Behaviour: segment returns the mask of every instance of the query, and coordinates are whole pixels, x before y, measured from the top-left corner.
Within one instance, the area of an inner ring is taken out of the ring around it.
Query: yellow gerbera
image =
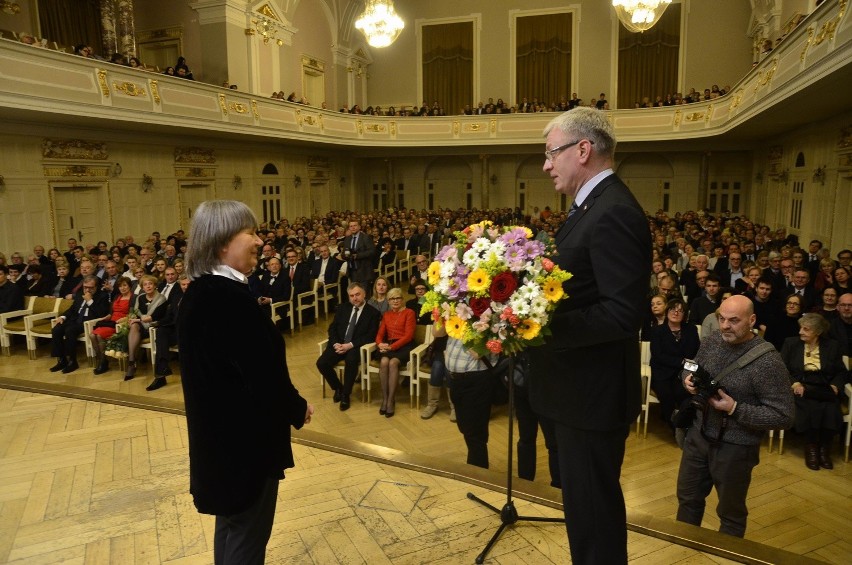
[[[549,278],[544,281],[544,283],[542,287],[543,293],[546,299],[551,302],[557,302],[563,297],[564,291],[561,282],[553,278]]]
[[[429,284],[434,286],[440,280],[441,264],[436,261],[430,264],[428,270],[428,280]]]
[[[525,233],[527,239],[531,239],[533,236],[532,230],[525,226],[519,226]]]
[[[541,325],[531,319],[527,319],[520,322],[516,329],[517,332],[520,337],[526,340],[534,339],[539,333],[541,329]]]
[[[484,269],[476,269],[469,274],[467,280],[468,290],[472,292],[481,292],[486,290],[490,287],[491,281],[490,277]]]
[[[455,339],[462,340],[467,328],[467,322],[461,319],[458,316],[452,315],[445,323],[447,335]]]

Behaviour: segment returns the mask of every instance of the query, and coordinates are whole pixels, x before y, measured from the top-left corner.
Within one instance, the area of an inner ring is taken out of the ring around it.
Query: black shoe
[[[394,416],[395,412],[393,411],[388,411],[385,413],[385,417],[388,418],[390,418]]]
[[[128,363],[128,367],[123,380],[128,381],[134,378],[136,371],[136,361]]]
[[[79,368],[79,366],[76,360],[73,360],[72,362],[68,364],[63,368],[61,372],[65,374],[71,373]]]
[[[94,370],[93,372],[95,375],[99,375],[109,371],[109,366],[108,362],[105,358]]]
[[[349,409],[350,407],[350,399],[349,395],[342,395],[340,403],[340,408],[339,406],[340,411],[345,411]]]
[[[333,398],[333,402],[336,403],[340,402],[342,398],[340,389],[336,389],[334,392]]]
[[[163,387],[167,384],[165,375],[161,377],[155,377],[154,381],[146,387],[146,391],[153,391]]]
[[[57,372],[62,370],[67,366],[66,362],[64,358],[60,358],[54,366],[49,369],[50,372]]]

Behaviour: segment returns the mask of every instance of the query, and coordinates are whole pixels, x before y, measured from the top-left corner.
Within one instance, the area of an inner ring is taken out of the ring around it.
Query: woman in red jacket
[[[410,352],[414,345],[413,341],[415,329],[415,316],[413,311],[405,307],[402,290],[398,288],[392,288],[386,296],[390,304],[390,310],[384,313],[376,338],[377,349],[375,355],[380,363],[380,379],[383,397],[379,413],[389,418],[395,414],[395,395],[399,380],[399,367],[401,362],[408,362]]]

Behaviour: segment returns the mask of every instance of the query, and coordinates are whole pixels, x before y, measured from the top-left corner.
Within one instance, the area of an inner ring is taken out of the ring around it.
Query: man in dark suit
[[[800,296],[802,301],[802,312],[808,312],[815,306],[817,299],[817,293],[810,284],[810,274],[806,266],[802,266],[794,269],[792,280],[792,286],[787,289],[785,296],[790,296],[796,294]]]
[[[340,410],[345,412],[350,406],[350,396],[357,375],[360,362],[360,347],[375,340],[381,318],[380,312],[366,302],[366,291],[362,283],[352,282],[348,287],[349,302],[343,304],[337,309],[328,330],[328,345],[315,364],[325,380],[334,391],[334,402],[340,402]],[[337,376],[335,367],[342,359],[345,363],[343,384]]]
[[[84,322],[89,320],[106,316],[110,310],[109,298],[107,293],[98,289],[98,278],[93,275],[86,275],[83,279],[81,289],[74,296],[73,303],[69,309],[56,319],[56,324],[52,330],[52,356],[58,358],[57,364],[50,368],[51,372],[61,371],[66,374],[74,371],[79,368],[76,356],[77,339],[82,334]]]
[[[175,284],[168,297],[166,316],[156,324],[156,357],[154,361],[154,367],[155,379],[146,387],[146,391],[153,391],[167,385],[166,377],[172,374],[169,364],[170,348],[178,343],[177,321],[181,302],[184,294],[190,283],[189,279],[185,273]],[[166,271],[168,278],[168,271],[173,268],[169,267]]]
[[[555,424],[564,508],[572,560],[574,564],[627,563],[626,511],[619,480],[629,428],[639,415],[641,400],[640,357],[638,334],[645,313],[652,240],[643,210],[625,184],[611,171],[616,141],[606,114],[590,108],[576,108],[555,118],[545,129],[547,149],[544,170],[553,180],[556,191],[575,199],[567,219],[556,235],[557,263],[574,275],[563,287],[570,298],[560,303],[552,317],[551,334],[543,346],[530,349],[529,399],[534,412]]]
[[[257,297],[259,306],[267,306],[277,302],[291,300],[291,286],[286,274],[282,274],[282,265],[281,260],[276,257],[271,257],[267,262],[267,270],[256,270],[254,274],[249,278],[249,286],[253,294]],[[289,308],[285,311],[279,311],[279,315],[285,318],[289,315]]]
[[[327,244],[323,243],[318,247],[318,256],[311,264],[310,279],[316,279],[321,285],[328,284],[333,284],[338,282],[339,274],[342,263],[339,259],[331,256],[329,248]]]
[[[360,221],[353,220],[349,222],[349,234],[344,238],[343,243],[339,248],[341,252],[339,258],[348,263],[347,274],[348,280],[362,283],[365,289],[368,288],[373,276],[372,258],[376,252],[374,243],[369,235],[361,231]]]
[[[434,223],[430,223],[427,227],[426,233],[422,235],[419,244],[419,246],[421,253],[427,253],[430,257],[434,257],[441,248],[441,235],[437,231],[437,227]]]
[[[24,309],[24,289],[20,286],[8,279],[9,268],[5,265],[0,265],[0,313],[5,313],[18,310]]]
[[[411,229],[408,226],[403,229],[403,236],[395,241],[395,248],[398,250],[408,250],[412,255],[419,253],[419,238],[412,235]]]

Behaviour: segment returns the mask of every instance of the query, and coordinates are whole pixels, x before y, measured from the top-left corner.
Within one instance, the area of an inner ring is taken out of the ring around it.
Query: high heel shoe
[[[386,411],[385,416],[386,418],[390,418],[394,416],[395,414],[395,412],[393,411]]]
[[[133,361],[128,363],[127,370],[123,380],[127,381],[133,379],[135,376],[137,366],[135,361]]]
[[[385,415],[387,411],[385,407],[379,409],[379,414],[381,415]]]

